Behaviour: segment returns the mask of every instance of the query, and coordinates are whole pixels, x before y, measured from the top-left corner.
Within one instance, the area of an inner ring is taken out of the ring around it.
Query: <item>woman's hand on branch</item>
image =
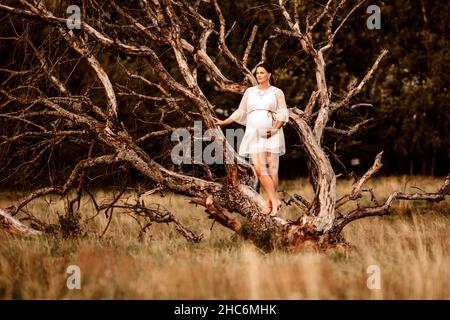
[[[214,124],[221,126],[223,126],[227,124],[227,121],[225,120],[221,120],[217,118],[213,117]]]

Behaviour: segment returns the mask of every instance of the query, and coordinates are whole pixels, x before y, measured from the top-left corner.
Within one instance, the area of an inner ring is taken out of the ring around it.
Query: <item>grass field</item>
[[[48,236],[32,239],[13,237],[0,231],[0,299],[450,299],[450,198],[440,204],[398,201],[395,205],[395,215],[387,217],[373,217],[354,222],[344,229],[344,236],[355,247],[347,252],[331,250],[323,253],[302,252],[293,254],[281,251],[265,254],[217,224],[212,227],[202,208],[188,203],[187,199],[170,193],[163,197],[153,195],[146,197],[146,203],[159,203],[175,215],[195,232],[204,234],[204,240],[196,244],[189,243],[169,225],[154,224],[143,238],[138,239],[139,229],[134,219],[117,211],[104,237],[99,237],[108,222],[103,214],[93,219],[94,211],[87,199],[82,202],[83,229],[87,232],[81,237],[65,239],[60,237]],[[366,186],[373,188],[380,202],[393,190],[416,192],[415,186],[430,192],[436,191],[444,179],[421,177],[387,177],[370,180]],[[28,209],[43,219],[57,223],[57,214],[64,212],[64,202],[56,197],[50,197],[30,203]],[[306,180],[281,181],[279,189],[291,193],[298,192],[311,200],[312,191]],[[69,274],[65,272],[70,264],[79,266],[81,273],[81,289],[69,290],[66,284]],[[370,275],[367,268],[373,264],[380,268],[381,289],[368,289],[367,282]],[[3,192],[0,196],[0,208],[10,205],[20,195]],[[351,190],[351,182],[338,181],[339,196]],[[288,207],[282,213],[282,217],[293,218],[298,214],[295,207]],[[111,197],[109,192],[97,191],[98,198]]]

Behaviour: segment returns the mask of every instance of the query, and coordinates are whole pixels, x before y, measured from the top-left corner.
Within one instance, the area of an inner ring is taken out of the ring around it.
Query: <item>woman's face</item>
[[[271,75],[271,73],[269,73],[262,67],[258,67],[256,70],[256,78],[259,84],[263,84],[268,83]]]

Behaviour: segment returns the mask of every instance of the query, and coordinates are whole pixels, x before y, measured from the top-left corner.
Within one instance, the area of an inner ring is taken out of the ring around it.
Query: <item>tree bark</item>
[[[0,229],[2,229],[8,233],[12,235],[29,236],[38,236],[42,234],[42,232],[34,229],[25,225],[2,209],[0,209]]]

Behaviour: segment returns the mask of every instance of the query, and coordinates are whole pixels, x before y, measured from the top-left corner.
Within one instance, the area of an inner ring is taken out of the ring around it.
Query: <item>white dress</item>
[[[253,154],[267,151],[281,155],[285,154],[285,142],[283,128],[280,128],[274,135],[269,138],[265,138],[266,129],[274,128],[276,120],[287,122],[289,118],[289,115],[286,104],[284,94],[278,87],[271,86],[263,91],[256,86],[247,89],[244,94],[238,109],[231,114],[230,118],[238,123],[246,126],[245,134],[242,139],[238,152],[242,156],[249,156]]]

